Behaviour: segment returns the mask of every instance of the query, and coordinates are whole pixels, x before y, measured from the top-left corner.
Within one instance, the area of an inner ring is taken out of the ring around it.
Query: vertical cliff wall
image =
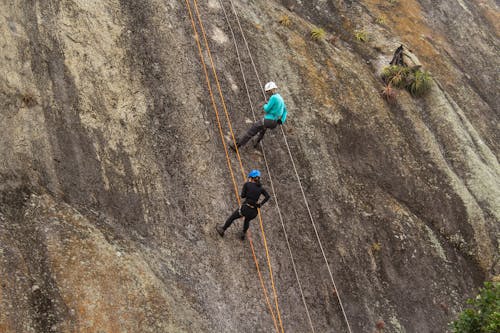
[[[0,70],[0,144],[0,332],[270,332],[275,329],[265,303],[248,243],[238,241],[235,227],[221,240],[214,229],[236,206],[233,188],[185,1],[56,0],[0,2]],[[276,80],[290,112],[284,129],[353,332],[373,332],[377,320],[384,319],[387,332],[442,332],[484,280],[498,277],[500,202],[498,60],[499,10],[495,1],[260,1],[233,0],[262,80]],[[348,331],[320,251],[280,131],[266,133],[264,147],[310,314],[317,332],[344,332]],[[243,133],[252,117],[232,38],[220,4],[227,12],[236,36],[254,107],[264,100],[229,1],[197,1],[235,134]],[[262,212],[285,332],[304,332],[310,330],[273,198]],[[429,95],[417,100],[402,90],[393,106],[382,100],[379,73],[401,42],[411,49],[434,79]],[[263,155],[249,146],[241,150],[244,167],[265,170]],[[256,219],[251,227],[261,269],[267,272],[263,244]],[[309,34],[315,26],[326,30],[325,40],[313,41]],[[243,185],[234,153],[230,155],[239,186]],[[356,40],[355,33],[367,32],[367,42]],[[263,182],[269,188],[269,174],[264,170]],[[266,286],[271,294],[268,273],[264,274]],[[279,24],[285,14],[291,25]],[[223,133],[228,135],[228,124],[223,120]]]

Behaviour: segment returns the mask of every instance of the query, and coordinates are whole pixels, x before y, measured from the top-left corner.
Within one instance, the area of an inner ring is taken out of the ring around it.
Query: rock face
[[[237,206],[234,190],[196,42],[200,40],[224,135],[229,131],[197,16],[201,17],[229,116],[236,134],[241,134],[253,119],[231,33],[222,9],[226,11],[236,38],[253,106],[258,109],[263,97],[229,0],[221,0],[195,1],[55,0],[41,1],[1,1],[0,6],[1,79],[0,85],[0,332],[270,332],[274,329],[248,244],[238,241],[239,222],[221,239],[213,229]],[[484,280],[499,274],[500,166],[499,89],[499,10],[495,1],[345,1],[233,0],[262,81],[276,80],[290,112],[284,129],[338,290],[334,291],[280,131],[267,132],[264,147],[307,306],[316,332],[348,332],[336,295],[340,295],[352,332],[373,332],[378,319],[385,320],[385,332],[443,332]],[[283,327],[286,332],[310,331],[274,198],[262,211]],[[418,100],[401,91],[394,106],[386,103],[379,94],[383,87],[378,74],[401,42],[411,49],[434,78],[430,94]],[[274,302],[258,220],[252,221],[251,231],[266,289]],[[263,184],[270,186],[262,155],[249,146],[241,149],[243,167],[264,169]],[[235,154],[229,153],[238,187],[243,184]],[[312,40],[309,33],[314,26],[325,29],[325,40]],[[198,36],[192,30],[188,4],[196,23]],[[357,41],[354,34],[365,31],[369,40]],[[290,24],[279,24],[285,14]]]

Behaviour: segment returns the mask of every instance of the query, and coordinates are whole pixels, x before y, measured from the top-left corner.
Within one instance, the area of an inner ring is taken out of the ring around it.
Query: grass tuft
[[[380,251],[382,247],[380,243],[376,242],[372,244],[372,251],[374,252],[378,252]]]
[[[420,69],[415,71],[413,76],[414,80],[409,84],[408,89],[413,96],[419,97],[425,95],[430,89],[432,80],[429,73],[426,71],[421,71]]]
[[[286,27],[289,27],[291,24],[292,23],[289,16],[285,14],[284,14],[280,17],[279,22],[280,24]]]
[[[324,40],[325,36],[326,38],[326,33],[324,29],[322,28],[316,27],[312,29],[310,33],[312,39],[317,41]]]
[[[385,25],[386,23],[387,22],[385,17],[381,16],[380,16],[376,18],[376,23],[380,25]]]
[[[360,42],[364,42],[368,41],[368,33],[366,31],[362,30],[357,30],[354,35],[355,39]]]
[[[410,75],[410,71],[408,67],[399,66],[395,65],[391,65],[384,68],[382,72],[382,77],[385,83],[389,85],[389,84],[396,88],[403,89],[409,84],[408,79]]]

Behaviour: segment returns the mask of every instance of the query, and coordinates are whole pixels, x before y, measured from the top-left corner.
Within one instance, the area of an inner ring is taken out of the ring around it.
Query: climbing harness
[[[215,102],[211,85],[203,55],[203,53],[191,7],[189,0],[185,0],[189,14],[198,49],[201,62],[203,67],[208,88],[214,110],[216,114],[219,130],[225,153],[233,184],[235,189],[235,193],[239,206],[241,206],[239,196],[237,191],[237,187],[227,149],[225,142],[217,106]],[[217,86],[221,100],[226,116],[233,140],[236,146],[236,142],[230,121],[222,92],[211,54],[206,35],[197,4],[197,0],[193,0],[193,6],[196,12],[197,17],[203,36],[207,50],[208,55],[212,66],[213,73]],[[281,331],[283,333],[284,331],[278,304],[277,295],[274,282],[267,244],[264,231],[262,227],[262,219],[260,214],[260,210],[258,210],[261,227],[271,279],[271,283],[273,290],[276,308]],[[249,234],[249,241],[251,248],[254,261],[255,262],[259,278],[268,307],[271,314],[276,331],[279,332],[274,312],[271,306],[267,292],[257,260],[252,240]],[[244,171],[239,153],[236,147],[238,158],[243,177],[245,177]]]

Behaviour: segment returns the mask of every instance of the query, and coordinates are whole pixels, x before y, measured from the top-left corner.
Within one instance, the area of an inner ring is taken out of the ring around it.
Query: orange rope
[[[236,198],[239,206],[241,204],[234,175],[230,161],[226,144],[225,142],[217,106],[214,98],[206,66],[204,59],[199,37],[193,17],[190,4],[189,4],[188,0],[185,0],[189,14],[199,53],[202,64],[204,71],[207,84],[213,107],[216,114],[218,125],[219,131],[223,145],[227,161],[235,191]],[[251,237],[249,237],[250,244],[254,261],[255,262],[260,281],[269,310],[271,314],[276,331],[279,332],[278,328],[274,312],[273,312],[265,286],[256,256]],[[245,175],[243,170],[242,169],[243,175]],[[196,0],[194,5],[196,6]],[[233,141],[234,139],[234,133],[233,135]],[[240,166],[241,164],[241,158],[240,160]],[[204,29],[203,32],[205,34]],[[206,42],[206,36],[205,39]],[[220,90],[220,84],[219,87]]]
[[[197,4],[197,0],[193,0],[194,6],[197,16],[198,21],[202,31],[202,33],[209,58],[212,67],[212,71],[214,76],[219,94],[229,127],[235,148],[240,167],[242,173],[243,179],[246,179],[246,175],[243,167],[241,157],[237,146],[235,137],[227,109],[218,77],[215,69],[215,65],[212,57],[210,48],[207,40],[206,33]],[[284,333],[284,330],[280,312],[278,303],[278,299],[274,281],[267,242],[263,226],[262,218],[259,210],[259,219],[261,231],[262,233],[264,246],[265,248],[268,267],[271,279],[271,283],[274,297],[276,309],[278,316],[281,332]],[[253,249],[253,245],[250,237],[249,238],[252,247]]]
[[[226,117],[229,127],[233,142],[234,142],[236,153],[239,163],[243,178],[246,179],[246,176],[236,142],[235,136],[233,131],[232,126],[227,109],[218,77],[217,72],[216,74],[215,66],[207,39],[205,30],[201,18],[198,8],[197,1],[193,0],[194,2],[194,7],[197,15],[198,21],[202,31],[202,33],[207,50],[208,55],[212,68],[212,70],[215,80],[219,94]]]
[[[208,73],[202,54],[201,46],[199,40],[198,34],[196,30],[189,3],[185,0],[188,5],[188,8],[194,31],[200,55],[200,58],[203,66],[206,79],[207,83],[212,104],[215,111],[218,124],[219,132],[223,138],[223,133],[217,108],[209,80]],[[226,145],[225,140],[222,140],[223,145],[226,152],[226,159],[229,169],[234,187],[235,193],[239,204],[239,195],[237,186],[233,171],[231,165],[230,159],[227,153],[227,149]]]
[[[259,222],[263,238],[263,241],[266,253],[267,260],[269,272],[270,272],[271,279],[271,283],[273,291],[275,302],[276,309],[278,316],[281,332],[284,333],[284,329],[282,321],[278,303],[277,294],[275,286],[270,258],[267,242],[263,226],[263,223],[261,213],[259,208],[258,211]]]

